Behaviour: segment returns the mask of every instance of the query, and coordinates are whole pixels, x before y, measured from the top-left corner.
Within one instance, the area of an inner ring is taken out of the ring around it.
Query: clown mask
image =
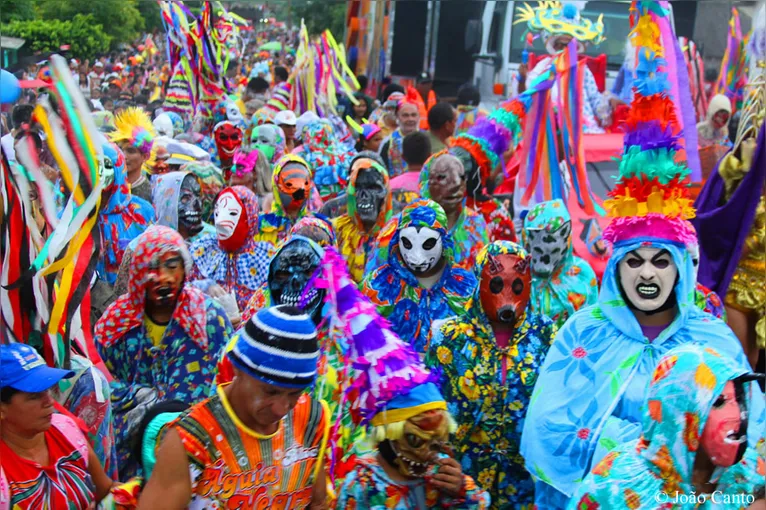
[[[701,438],[702,446],[714,465],[724,467],[732,466],[741,460],[747,447],[747,433],[748,415],[744,387],[741,381],[736,380],[727,382],[722,393],[716,399],[709,413]]]
[[[219,243],[222,247],[228,251],[235,251],[242,246],[248,233],[247,222],[247,215],[242,203],[236,195],[231,191],[225,191],[220,195],[215,204],[214,216],[215,220],[215,226]]]
[[[526,232],[528,249],[531,256],[531,269],[533,274],[540,277],[547,277],[551,276],[567,254],[571,236],[571,221],[561,222],[552,221],[540,229],[527,229]]]
[[[530,299],[531,283],[531,271],[529,265],[529,256],[525,257],[511,253],[506,254],[490,255],[480,274],[480,284],[479,293],[482,307],[489,321],[513,325],[524,312]]]
[[[311,193],[311,180],[308,169],[300,163],[292,162],[288,162],[279,174],[277,180],[277,187],[281,203],[285,211],[289,214],[293,215],[299,213],[306,205]]]
[[[449,437],[449,422],[446,412],[442,410],[430,410],[408,419],[404,424],[403,433],[401,438],[395,441],[389,441],[395,456],[395,465],[401,474],[407,477],[422,477],[426,475],[437,454],[444,451],[446,443]]]
[[[319,255],[313,250],[308,241],[297,239],[284,246],[274,257],[269,267],[268,286],[274,303],[280,305],[300,306],[307,314],[314,316],[320,308],[325,293],[315,287],[308,289],[308,283],[316,271],[321,261]]]
[[[201,193],[201,187],[196,177],[192,175],[186,175],[181,183],[178,206],[178,223],[179,231],[185,238],[192,237],[199,233],[202,229],[202,202],[200,197]]]
[[[215,126],[214,133],[215,141],[219,157],[223,166],[231,166],[235,151],[242,145],[243,134],[241,129],[229,121],[224,121]]]
[[[630,252],[619,262],[618,269],[619,282],[626,298],[630,305],[640,311],[648,313],[655,312],[664,307],[671,295],[678,275],[678,271],[670,253],[666,250],[652,247],[642,247]]]
[[[436,230],[426,227],[407,226],[400,231],[399,251],[405,264],[415,276],[425,276],[439,264],[443,256],[443,242],[441,234]]]
[[[146,299],[149,309],[164,309],[174,306],[183,286],[185,274],[183,257],[176,249],[165,251],[154,258],[150,264],[146,286]]]

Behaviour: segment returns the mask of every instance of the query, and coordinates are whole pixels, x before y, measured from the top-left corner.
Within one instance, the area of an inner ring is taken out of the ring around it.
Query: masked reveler
[[[157,224],[169,227],[179,232],[189,247],[203,232],[210,234],[216,233],[214,227],[202,221],[202,212],[201,187],[196,176],[186,171],[177,171],[157,176],[154,185],[154,200]],[[117,296],[127,293],[132,256],[139,239],[135,238],[126,248],[114,287],[114,291]]]
[[[274,167],[272,175],[273,200],[271,211],[261,217],[259,240],[270,242],[275,245],[288,237],[291,228],[297,220],[309,214],[307,209],[313,187],[311,169],[307,162],[297,155],[289,154],[281,158]]]
[[[337,241],[335,233],[329,220],[322,219],[314,216],[304,216],[294,224],[289,235],[299,235],[308,238],[317,243],[320,247],[325,248],[329,246],[337,247]]]
[[[478,282],[464,313],[446,321],[435,334],[425,359],[426,365],[441,374],[441,392],[449,403],[448,408],[458,424],[454,439],[457,459],[466,473],[475,479],[479,486],[491,495],[492,508],[525,508],[533,503],[534,485],[519,453],[520,432],[538,372],[551,343],[556,330],[550,319],[532,311],[529,304],[532,277],[530,269],[531,257],[518,245],[505,241],[490,243],[478,255],[475,270]]]
[[[148,407],[161,400],[177,400],[191,404],[203,399],[210,391],[214,378],[217,355],[226,344],[231,333],[231,326],[223,309],[198,290],[184,283],[191,270],[191,259],[182,236],[166,226],[151,226],[141,237],[133,253],[128,293],[118,298],[106,311],[95,327],[95,341],[100,355],[114,378],[111,383],[116,443],[121,477],[127,479],[136,474],[137,459],[132,458],[132,434]]]
[[[573,254],[571,234],[572,230],[571,218],[563,201],[558,199],[536,204],[524,218],[522,233],[525,246],[531,257],[530,261],[532,276],[530,305],[533,312],[551,318],[559,328],[579,309],[595,303],[598,296],[598,286],[595,273],[586,261]]]
[[[359,457],[352,472],[347,475],[340,489],[336,508],[383,508],[404,509],[441,508],[480,509],[489,508],[489,498],[460,467],[447,444],[450,432],[454,430],[454,423],[447,411],[447,405],[415,350],[392,333],[348,277],[335,273],[330,281],[336,285],[330,289],[331,295],[337,295],[336,318],[351,334],[349,341],[349,355],[354,360],[355,376],[347,394],[351,402],[350,413],[358,427],[368,426],[376,449],[370,454]]]
[[[222,190],[216,201],[214,214],[216,233],[203,235],[190,246],[193,268],[190,281],[206,280],[205,284],[198,283],[213,297],[220,298],[222,294],[233,293],[239,311],[243,310],[254,293],[267,279],[270,252],[274,246],[270,243],[256,240],[259,224],[259,212],[257,199],[252,191],[242,186],[232,186]],[[235,321],[237,315],[228,310]],[[213,284],[218,288],[210,288]]]
[[[272,195],[271,166],[266,159],[266,157],[260,150],[252,148],[240,148],[235,152],[233,164],[228,174],[224,176],[227,183],[231,186],[241,185],[246,187],[255,193],[258,199],[259,203],[265,211],[270,209]]]
[[[188,171],[196,176],[200,185],[200,197],[202,204],[202,221],[208,223],[213,222],[213,211],[216,198],[225,185],[221,170],[210,162],[197,161],[184,164],[180,167],[180,171]]]
[[[99,212],[99,226],[101,233],[102,250],[97,269],[99,276],[110,285],[115,284],[125,250],[131,241],[143,233],[154,220],[155,216],[154,210],[149,202],[132,194],[125,169],[125,157],[117,147],[105,141],[103,145],[104,157],[101,170],[101,178],[104,184],[101,200],[102,207]]]
[[[222,121],[215,125],[213,130],[213,134],[218,152],[218,156],[221,168],[225,174],[230,170],[234,160],[234,155],[237,149],[242,145],[243,139],[243,131],[238,125],[230,121]]]
[[[326,508],[325,451],[332,422],[325,402],[311,397],[304,391],[312,386],[317,374],[317,362],[320,356],[316,329],[311,319],[299,309],[291,306],[278,306],[262,310],[241,330],[233,348],[225,354],[232,364],[236,375],[231,382],[218,387],[214,395],[198,404],[170,425],[157,455],[157,463],[139,502],[139,510],[162,508],[203,508],[210,509],[247,508]]]
[[[700,508],[699,502],[708,501],[701,507],[749,508],[757,488],[763,487],[766,471],[763,455],[748,443],[755,424],[756,440],[762,441],[764,436],[764,417],[753,414],[750,405],[755,378],[763,379],[763,374],[752,374],[739,363],[709,347],[686,345],[670,350],[659,363],[648,386],[640,424],[641,434],[638,439],[620,445],[595,466],[574,494],[570,508]]]
[[[476,286],[476,280],[471,272],[460,267],[454,262],[452,240],[446,229],[446,216],[438,204],[430,200],[419,200],[403,209],[396,231],[389,245],[388,262],[366,276],[361,290],[377,308],[378,312],[391,322],[393,331],[400,337],[410,342],[416,352],[423,354],[428,350],[434,323],[465,312],[465,308]]]
[[[346,196],[347,213],[333,219],[333,225],[337,233],[339,251],[346,260],[352,279],[358,282],[362,281],[367,260],[372,250],[377,234],[391,217],[392,199],[388,175],[384,167],[369,158],[356,158],[352,164]]]
[[[519,92],[526,90],[528,84],[534,83],[537,78],[549,70],[553,61],[558,53],[565,49],[573,38],[577,40],[579,52],[582,52],[586,44],[598,44],[604,40],[604,26],[601,15],[595,24],[590,20],[581,18],[580,13],[575,5],[570,3],[562,5],[559,1],[541,3],[539,7],[533,9],[528,4],[522,10],[515,23],[526,22],[530,33],[540,33],[545,44],[545,48],[549,54],[538,61],[533,69],[527,73],[525,64],[520,71]],[[585,63],[581,62],[577,64],[582,67],[582,110],[581,115],[584,132],[588,134],[604,133],[604,129],[599,124],[597,113],[604,100],[592,72]],[[551,88],[552,100],[557,103],[560,92],[558,82]]]
[[[350,383],[352,375],[346,332],[338,324],[328,320],[328,305],[324,303],[326,292],[319,283],[331,277],[320,265],[327,253],[318,244],[306,237],[294,234],[279,247],[269,263],[268,282],[256,292],[243,313],[243,320],[247,321],[262,309],[284,304],[298,306],[310,316],[317,327],[317,336],[321,351],[318,367],[318,378],[312,390],[314,397],[329,403],[331,422],[335,424],[330,435],[328,449],[329,460],[327,470],[331,484],[337,484],[353,465],[357,454],[366,451],[363,429],[354,426],[347,409],[348,405],[344,395]],[[218,382],[222,383],[228,381],[234,375],[225,359],[219,366]]]
[[[432,200],[441,206],[447,218],[446,226],[454,244],[454,262],[464,268],[472,267],[477,253],[489,242],[487,225],[481,215],[465,206],[466,176],[461,161],[444,150],[431,156],[426,162],[420,172],[420,198]],[[368,260],[366,272],[370,273],[387,262],[389,251],[388,247],[395,232],[401,215],[397,215],[383,228],[376,241],[375,257]]]
[[[145,173],[154,166],[154,155],[153,150],[155,134],[154,128],[149,117],[143,110],[136,108],[128,108],[118,115],[115,119],[116,130],[109,134],[110,140],[119,146],[124,155],[125,166],[131,194],[145,200],[150,203],[152,199],[152,186]]]
[[[686,220],[695,213],[688,195],[689,168],[676,162],[679,126],[671,111],[665,72],[659,72],[636,80],[636,95],[625,125],[625,148],[619,167],[620,177],[605,205],[612,219],[603,236],[614,248],[605,270],[597,303],[572,315],[559,332],[541,368],[524,425],[520,452],[530,473],[536,478],[535,503],[539,509],[565,508],[580,481],[612,448],[639,437],[645,391],[660,358],[675,346],[692,343],[713,347],[723,356],[728,356],[746,371],[751,370],[739,342],[725,323],[694,306],[695,270],[691,252],[697,241],[693,226]],[[637,22],[643,29],[636,37],[637,52],[649,47],[661,48],[657,15],[667,15],[667,11],[655,3],[640,5]],[[756,414],[764,408],[761,392],[751,408]],[[653,66],[663,53],[647,52],[648,64]],[[658,91],[645,97],[643,91]]]
[[[258,149],[264,154],[272,166],[276,164],[285,154],[285,138],[282,129],[273,124],[264,124],[254,128],[251,134],[250,141],[251,147]]]

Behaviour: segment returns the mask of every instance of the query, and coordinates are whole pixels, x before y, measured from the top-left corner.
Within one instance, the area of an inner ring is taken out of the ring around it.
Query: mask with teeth
[[[491,322],[498,322],[513,325],[524,312],[530,299],[531,285],[531,273],[528,254],[522,252],[518,253],[509,253],[489,254],[480,274],[479,295],[483,311]]]
[[[149,264],[148,279],[146,286],[146,292],[147,310],[157,310],[174,306],[183,286],[185,275],[183,256],[176,249],[169,249],[155,256]]]
[[[651,313],[662,309],[671,297],[678,274],[676,265],[669,251],[653,247],[642,247],[628,253],[618,264],[619,283],[626,299],[632,307],[642,312]]]
[[[235,151],[242,145],[243,138],[243,134],[241,129],[233,123],[229,121],[223,121],[216,125],[214,129],[214,136],[217,149],[222,168],[229,168],[232,164]]]
[[[387,194],[387,189],[385,183],[384,176],[378,171],[372,168],[362,168],[357,175],[354,185],[355,189],[356,211],[359,218],[365,226],[365,228],[370,228],[377,222]]]
[[[701,437],[701,444],[705,452],[709,457],[714,465],[724,467],[732,466],[741,460],[747,448],[747,433],[748,413],[746,407],[746,394],[742,381],[735,380],[727,382],[722,393],[715,400],[709,413]]]
[[[446,412],[442,410],[432,410],[420,414],[407,420],[404,424],[402,436],[399,440],[389,441],[395,457],[394,463],[399,472],[406,477],[422,477],[427,474],[436,454],[444,451],[445,445],[449,438],[449,422]]]
[[[317,270],[321,261],[320,255],[312,246],[309,240],[301,237],[292,237],[274,256],[269,267],[268,286],[274,304],[297,306],[303,308],[305,312],[315,318],[321,307],[325,292],[315,287],[307,288],[307,284]]]
[[[526,229],[527,247],[531,256],[531,269],[533,274],[542,277],[550,277],[563,260],[567,253],[571,237],[571,221],[564,222],[553,222],[540,229]]]
[[[178,222],[179,232],[187,238],[192,237],[199,233],[202,229],[202,214],[201,187],[196,177],[192,175],[186,175],[181,183],[178,206]]]
[[[424,275],[433,269],[442,260],[443,254],[443,241],[440,233],[433,229],[426,227],[407,226],[400,231],[399,238],[399,251],[406,265],[412,273],[418,276]]]

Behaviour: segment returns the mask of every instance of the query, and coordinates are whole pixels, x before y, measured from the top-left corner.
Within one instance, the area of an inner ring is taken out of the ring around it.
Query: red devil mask
[[[242,145],[243,137],[243,133],[241,129],[229,121],[223,121],[216,125],[214,129],[214,137],[222,167],[230,167],[236,150]]]
[[[489,253],[480,274],[480,284],[479,293],[482,307],[490,322],[499,322],[513,325],[523,314],[530,299],[531,283],[531,272],[529,264],[529,257],[524,254],[506,253],[493,254]]]

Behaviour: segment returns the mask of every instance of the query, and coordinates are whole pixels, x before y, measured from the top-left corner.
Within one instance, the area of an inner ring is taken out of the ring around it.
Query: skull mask
[[[103,190],[107,189],[114,183],[115,177],[115,163],[108,153],[105,151],[104,155],[100,162],[100,171],[99,175]]]
[[[236,150],[241,146],[243,137],[242,130],[234,124],[228,121],[224,121],[215,126],[214,133],[215,141],[221,163],[223,167],[230,167]]]
[[[549,223],[542,229],[526,229],[527,243],[532,259],[531,264],[532,271],[536,276],[547,277],[552,275],[563,260],[567,253],[571,236],[571,221]]]
[[[434,410],[424,412],[407,420],[404,425],[402,438],[389,442],[395,456],[395,465],[401,474],[407,477],[422,477],[426,475],[437,453],[444,451],[444,446],[449,437],[449,422],[446,412],[442,410]]]
[[[384,177],[380,172],[373,168],[361,168],[354,183],[357,215],[364,225],[368,228],[376,223],[382,209],[387,193]]]
[[[320,256],[312,246],[309,240],[301,237],[293,237],[274,256],[269,266],[268,286],[274,305],[284,305],[299,306],[308,314],[315,317],[320,309],[324,295],[324,291],[313,287],[308,290],[307,285],[319,266],[321,261]]]
[[[519,317],[523,314],[530,299],[531,283],[531,274],[528,256],[523,251],[519,253],[510,253],[488,254],[486,263],[482,268],[480,275],[479,294],[482,307],[488,319],[492,322],[498,322],[508,324],[515,324]]]
[[[443,255],[443,241],[440,232],[430,228],[426,227],[407,226],[400,231],[399,250],[406,266],[417,276],[423,276],[437,266],[442,259]]]
[[[186,235],[187,238],[192,237],[199,233],[202,229],[202,212],[201,187],[196,177],[192,175],[186,175],[181,183],[178,206],[178,222],[179,232]]]

